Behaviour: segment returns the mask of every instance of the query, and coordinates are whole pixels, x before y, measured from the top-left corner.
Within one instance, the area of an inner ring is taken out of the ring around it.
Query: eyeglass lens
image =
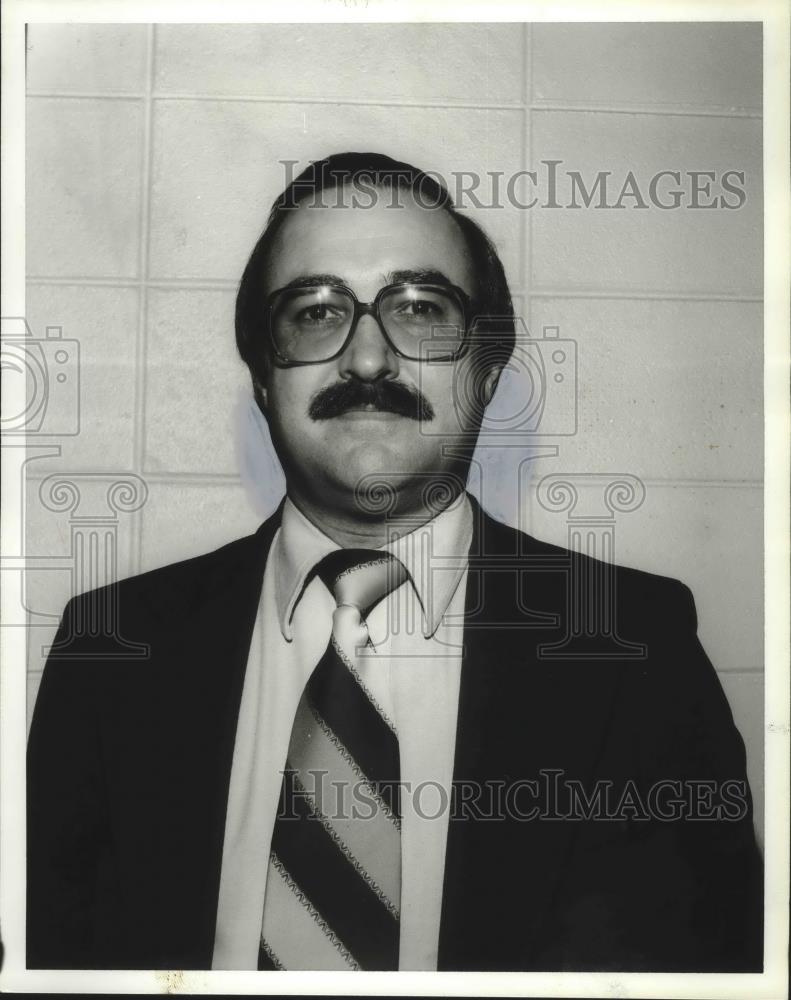
[[[315,361],[330,358],[340,350],[349,332],[355,313],[355,303],[351,294],[344,289],[326,285],[286,289],[274,300],[271,313],[272,331],[278,354],[287,361]],[[381,323],[396,349],[409,359],[420,360],[453,354],[459,348],[464,336],[464,309],[453,291],[440,286],[412,284],[388,289],[379,300],[379,315]]]

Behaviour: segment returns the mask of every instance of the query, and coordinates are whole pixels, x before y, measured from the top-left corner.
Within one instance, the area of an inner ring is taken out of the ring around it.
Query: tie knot
[[[407,570],[396,557],[386,551],[363,549],[340,549],[329,554],[316,565],[316,573],[332,593],[337,605],[351,605],[358,609],[364,619],[369,612],[382,598],[395,589],[408,578]]]

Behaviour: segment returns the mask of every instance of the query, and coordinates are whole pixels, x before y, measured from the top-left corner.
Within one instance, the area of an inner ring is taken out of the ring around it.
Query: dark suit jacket
[[[760,970],[762,966],[762,869],[753,834],[751,807],[739,818],[676,820],[640,814],[658,780],[684,783],[665,787],[689,797],[690,782],[714,781],[716,804],[724,781],[746,782],[744,748],[716,675],[697,639],[692,594],[677,581],[599,563],[538,541],[490,519],[474,504],[476,526],[470,556],[454,780],[468,788],[503,789],[506,817],[466,791],[449,827],[439,950],[440,970]],[[279,511],[254,534],[211,553],[132,578],[69,602],[38,695],[28,749],[28,966],[35,968],[211,968],[232,753],[245,666],[269,546],[279,520]],[[596,782],[610,782],[615,803],[625,793],[627,807],[606,818],[570,818],[569,781],[595,799]],[[148,644],[146,658],[118,658],[119,644],[102,636],[112,619],[125,641]],[[612,625],[586,639],[580,598],[592,592],[598,603],[592,612]],[[529,818],[538,803],[546,818]]]

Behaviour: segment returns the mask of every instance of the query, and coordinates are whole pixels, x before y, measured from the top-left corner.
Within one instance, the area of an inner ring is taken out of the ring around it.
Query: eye
[[[406,308],[414,314],[419,316],[436,314],[441,312],[436,302],[425,299],[415,299],[408,302]]]
[[[441,319],[447,311],[447,307],[443,300],[436,295],[413,292],[402,297],[394,304],[393,309],[394,316],[404,321],[413,320],[426,320]]]
[[[330,306],[326,303],[319,303],[307,307],[300,310],[295,317],[297,322],[304,325],[323,323],[334,313]]]
[[[344,299],[335,297],[331,299],[300,296],[291,302],[283,318],[292,326],[306,332],[310,331],[333,330],[342,325],[348,320],[349,308]]]

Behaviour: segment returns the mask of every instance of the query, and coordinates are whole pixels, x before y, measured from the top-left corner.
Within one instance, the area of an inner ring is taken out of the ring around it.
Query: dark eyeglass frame
[[[389,348],[397,357],[420,362],[425,360],[405,353],[397,348],[384,326],[380,313],[380,303],[385,296],[404,288],[419,288],[446,293],[451,291],[458,298],[462,311],[464,330],[458,349],[449,354],[432,356],[431,362],[455,361],[464,354],[468,346],[469,322],[473,300],[463,289],[456,285],[425,282],[406,281],[386,285],[381,288],[372,302],[360,302],[352,289],[343,284],[322,284],[299,286],[285,286],[274,291],[267,298],[267,327],[273,354],[279,367],[294,367],[327,363],[340,357],[347,349],[355,333],[360,318],[367,314],[374,318]],[[329,357],[311,361],[288,360],[281,355],[275,341],[273,325],[273,310],[277,297],[288,292],[297,292],[311,287],[324,287],[347,294],[353,302],[354,311],[348,333],[339,349]]]

